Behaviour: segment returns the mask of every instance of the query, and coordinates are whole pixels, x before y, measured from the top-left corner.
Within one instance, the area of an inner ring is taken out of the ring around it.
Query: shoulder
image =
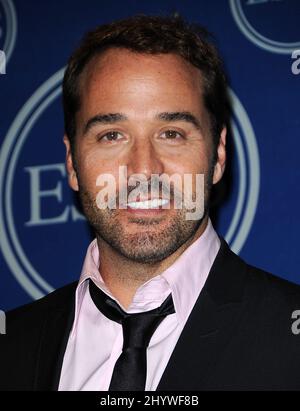
[[[236,261],[236,265],[239,267],[239,271],[243,273],[244,292],[245,300],[251,300],[252,302],[255,300],[260,313],[261,320],[265,317],[272,318],[270,317],[279,319],[284,317],[285,322],[291,318],[294,311],[296,310],[300,310],[300,285],[292,282],[282,277],[282,274],[274,274],[247,263],[243,259],[236,255],[231,251],[231,257],[232,261]]]
[[[224,268],[224,272],[229,273],[230,282],[239,283],[242,289],[243,288],[246,295],[260,295],[264,301],[268,303],[275,302],[284,304],[290,307],[297,302],[300,310],[300,285],[283,278],[282,274],[274,274],[252,265],[248,263],[243,259],[232,251],[224,239],[221,239],[221,248],[216,260],[219,259],[219,263],[218,266]]]
[[[271,273],[249,264],[245,263],[247,270],[247,274],[250,279],[261,282],[264,286],[269,292],[277,294],[277,293],[285,295],[296,294],[300,294],[300,285],[296,283],[290,281],[284,278],[280,275]]]
[[[59,352],[60,341],[67,335],[69,324],[69,320],[72,316],[75,298],[75,294],[77,283],[72,283],[55,291],[43,298],[10,311],[6,313],[6,333],[0,336],[0,362],[1,366],[0,375],[0,390],[13,389],[32,390],[36,382],[36,373],[41,354],[42,346],[50,356],[51,350]]]
[[[76,288],[78,283],[74,282],[56,290],[44,297],[40,299],[7,312],[6,315],[7,329],[12,331],[19,326],[23,328],[29,325],[29,324],[36,325],[45,318],[46,313],[54,309],[56,310],[71,308],[74,302]]]

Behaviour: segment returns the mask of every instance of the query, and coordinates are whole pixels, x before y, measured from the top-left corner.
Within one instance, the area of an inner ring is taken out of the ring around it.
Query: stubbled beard
[[[108,244],[116,251],[123,256],[128,259],[139,263],[150,264],[156,263],[163,260],[172,254],[177,250],[185,243],[194,236],[208,212],[210,195],[212,184],[212,178],[213,168],[211,167],[205,182],[204,212],[202,218],[198,220],[186,220],[186,214],[188,210],[183,209],[172,210],[172,214],[165,213],[168,223],[164,222],[162,228],[159,230],[160,218],[150,218],[132,217],[128,216],[130,223],[136,225],[136,231],[132,233],[127,232],[123,222],[122,224],[119,217],[120,210],[116,209],[99,209],[96,204],[95,198],[81,183],[79,178],[79,194],[84,213],[88,221],[95,231],[97,238],[101,239]],[[157,229],[150,228],[157,225]]]

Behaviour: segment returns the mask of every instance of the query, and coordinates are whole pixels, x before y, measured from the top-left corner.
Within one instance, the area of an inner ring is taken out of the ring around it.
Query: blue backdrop
[[[63,122],[61,103],[61,81],[66,60],[84,32],[99,24],[137,13],[153,14],[177,12],[189,20],[207,26],[215,35],[229,75],[234,110],[232,120],[233,140],[230,172],[231,176],[231,189],[218,215],[216,228],[227,240],[234,251],[253,264],[300,284],[298,235],[300,226],[298,215],[300,207],[299,179],[300,127],[299,113],[300,91],[300,17],[300,0],[220,0],[150,1],[116,0],[111,2],[96,0],[53,0],[49,1],[27,0],[0,0],[0,49],[6,52],[6,74],[0,74],[0,141],[1,145],[0,160],[0,237],[1,245],[0,262],[1,272],[0,309],[6,310],[33,300],[79,277],[82,263],[91,235],[68,187],[64,165]]]

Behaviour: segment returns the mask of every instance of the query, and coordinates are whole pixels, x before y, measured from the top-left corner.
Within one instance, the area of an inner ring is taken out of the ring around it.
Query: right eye
[[[120,132],[116,131],[110,131],[104,134],[105,135],[100,135],[98,138],[99,142],[100,140],[109,141],[116,141],[120,139],[121,138],[117,138],[123,135]]]

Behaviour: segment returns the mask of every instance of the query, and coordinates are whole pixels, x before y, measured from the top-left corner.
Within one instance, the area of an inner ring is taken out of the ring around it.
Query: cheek
[[[79,172],[79,185],[81,190],[87,191],[90,193],[95,194],[97,191],[97,187],[96,183],[97,181],[98,173],[93,170],[85,169],[81,168]]]
[[[90,192],[95,192],[97,187],[96,186],[96,182],[98,177],[102,172],[101,167],[101,163],[96,160],[93,156],[81,156],[78,160],[78,175],[79,183],[81,188]]]
[[[82,147],[78,151],[79,155],[77,156],[78,160],[78,170],[79,176],[81,183],[85,185],[85,187],[91,189],[92,187],[96,188],[96,183],[98,176],[104,173],[108,173],[112,171],[112,168],[99,153],[96,149],[89,149]]]
[[[120,179],[119,172],[119,163],[113,162],[104,161],[94,154],[90,154],[81,159],[79,166],[79,182],[81,190],[88,191],[94,199],[103,188],[106,193],[110,192],[109,193],[114,196],[118,193],[119,189],[119,183]]]
[[[197,148],[193,150],[188,153],[183,153],[179,156],[173,161],[168,164],[168,169],[172,175],[172,173],[177,173],[181,175],[190,174],[194,175],[198,173],[202,174],[207,172],[210,164],[210,156],[207,150]]]

